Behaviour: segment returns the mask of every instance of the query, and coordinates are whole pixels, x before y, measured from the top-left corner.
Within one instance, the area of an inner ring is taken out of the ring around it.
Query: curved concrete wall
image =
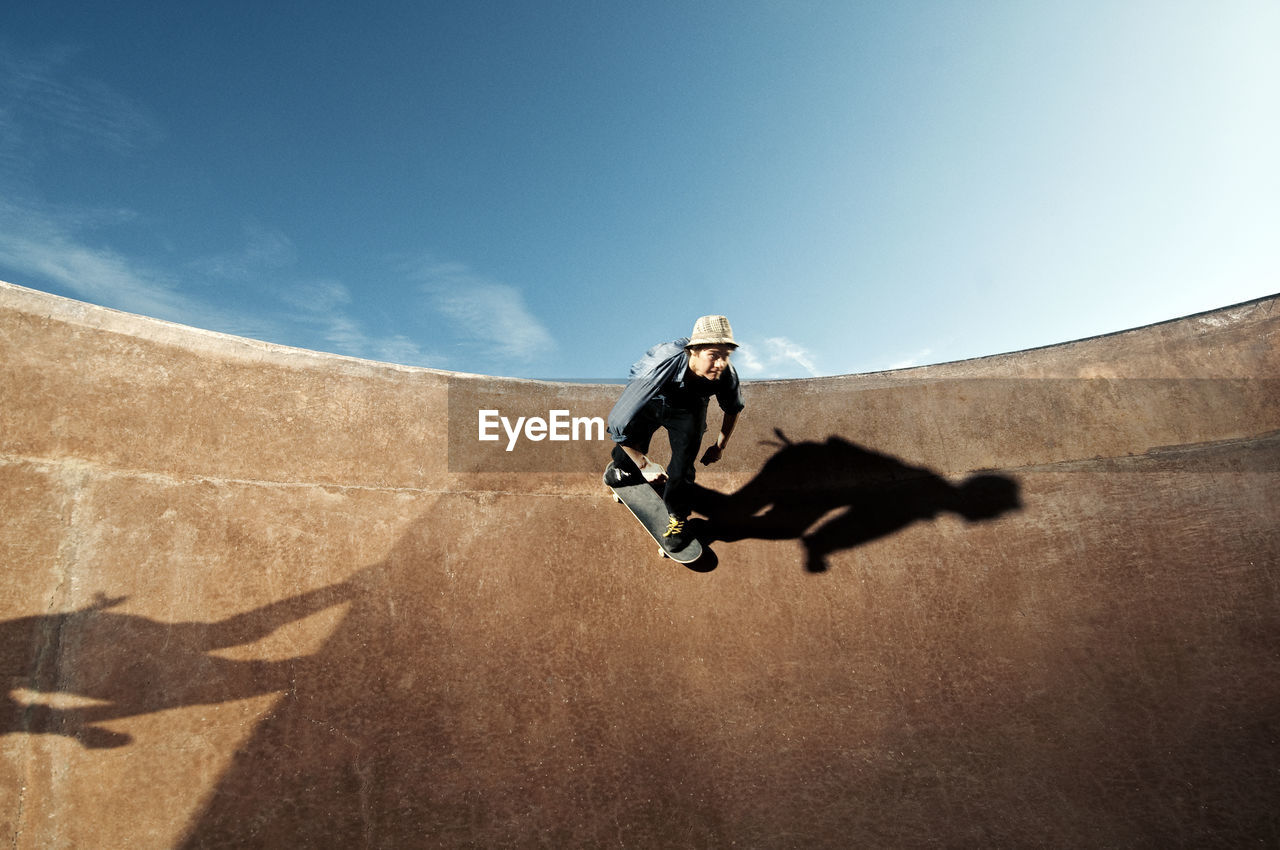
[[[0,655],[8,693],[0,744],[0,827],[16,847],[103,846],[912,846],[924,844],[1150,845],[1279,841],[1280,608],[1276,530],[1280,360],[1275,297],[1130,332],[1025,352],[893,373],[746,385],[748,408],[724,462],[699,474],[714,556],[690,570],[666,562],[598,483],[608,444],[595,440],[479,440],[480,410],[516,417],[603,417],[619,388],[446,374],[300,351],[142,319],[0,283]]]

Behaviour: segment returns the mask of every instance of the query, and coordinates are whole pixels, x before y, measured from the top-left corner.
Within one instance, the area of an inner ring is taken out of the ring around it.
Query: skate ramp
[[[1136,846],[1280,843],[1280,590],[1275,516],[1280,515],[1280,320],[1275,297],[1116,335],[997,357],[883,374],[746,384],[746,410],[723,463],[699,472],[716,557],[690,570],[667,561],[598,481],[609,444],[588,437],[586,420],[606,414],[620,388],[510,380],[371,363],[202,332],[0,284],[0,644],[7,697],[0,746],[0,830],[13,847],[563,847]],[[480,410],[553,421],[560,410],[585,421],[578,439],[481,440]]]

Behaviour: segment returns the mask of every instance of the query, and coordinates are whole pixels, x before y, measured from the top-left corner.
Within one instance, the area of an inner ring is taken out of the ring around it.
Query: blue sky
[[[53,0],[7,9],[0,37],[0,279],[110,307],[293,346],[448,370],[544,378],[619,378],[649,344],[687,334],[698,314],[726,313],[744,345],[735,360],[744,378],[801,377],[897,368],[1040,346],[1159,321],[1280,292],[1280,2],[892,2],[377,2],[358,10],[346,2],[68,4]]]

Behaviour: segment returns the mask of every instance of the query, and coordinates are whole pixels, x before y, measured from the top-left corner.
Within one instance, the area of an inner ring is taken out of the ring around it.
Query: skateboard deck
[[[664,502],[652,484],[646,482],[614,488],[610,486],[616,501],[625,505],[659,545],[659,554],[682,564],[690,564],[698,560],[703,555],[703,547],[696,538],[690,539],[686,547],[674,552],[669,549],[663,536],[667,526],[669,516]]]

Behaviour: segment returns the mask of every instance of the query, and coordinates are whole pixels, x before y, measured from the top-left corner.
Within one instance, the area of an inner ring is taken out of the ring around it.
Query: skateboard
[[[625,505],[640,522],[658,544],[660,555],[682,564],[691,564],[703,556],[703,547],[696,538],[691,538],[684,548],[673,552],[668,548],[663,534],[667,527],[669,517],[664,501],[651,483],[643,482],[615,488],[610,486],[615,501]],[[606,473],[614,466],[610,463]]]

